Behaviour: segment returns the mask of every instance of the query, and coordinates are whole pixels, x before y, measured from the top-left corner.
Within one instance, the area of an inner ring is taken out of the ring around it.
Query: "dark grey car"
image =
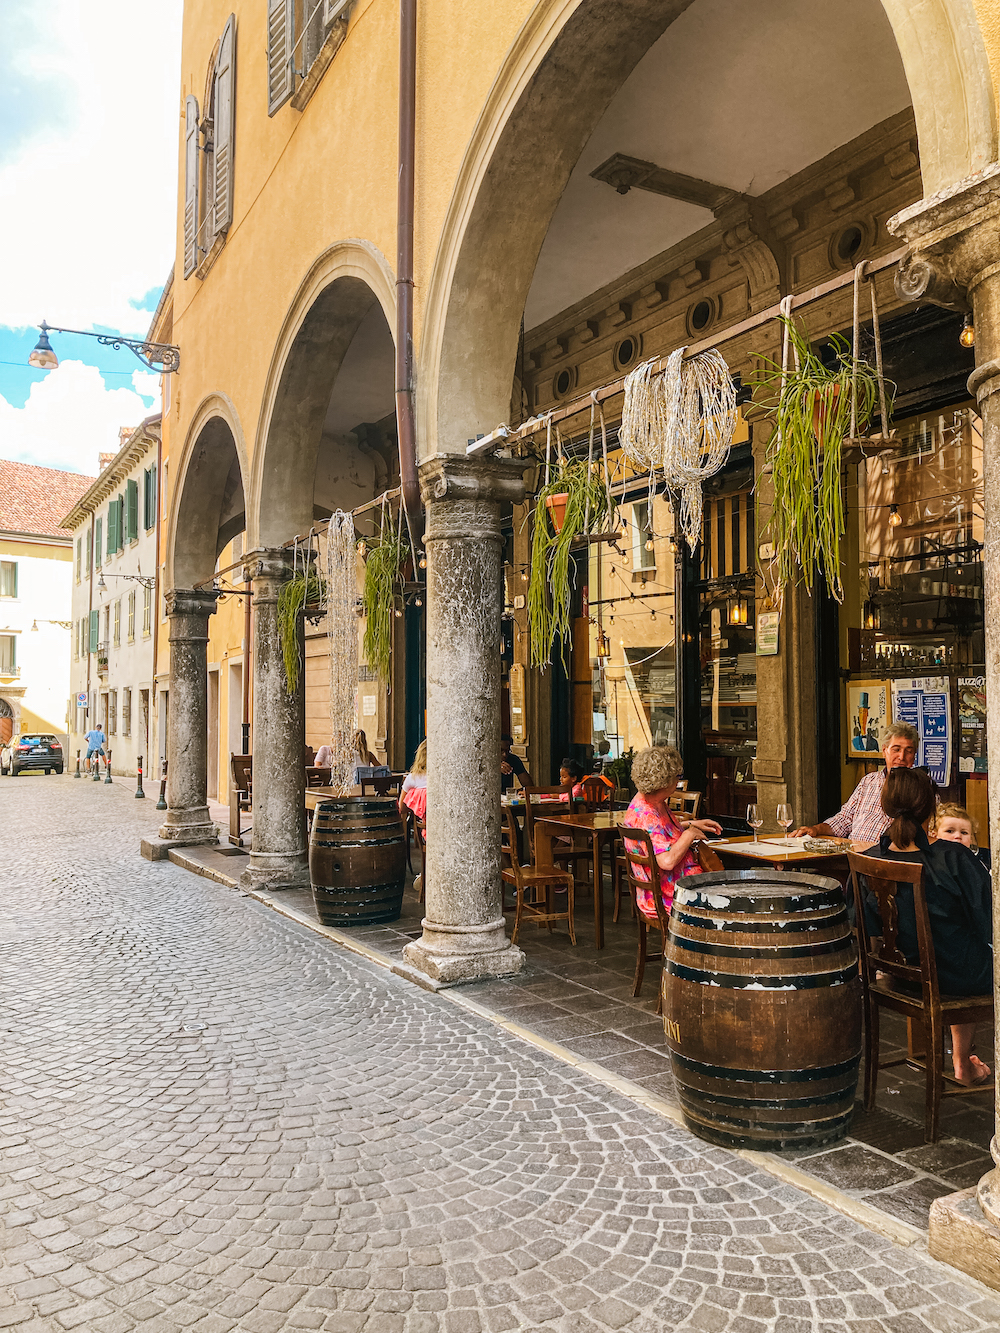
[[[14,776],[27,769],[41,769],[47,774],[53,771],[61,775],[64,769],[64,753],[60,742],[55,735],[48,733],[26,733],[9,741],[0,751],[0,774]]]

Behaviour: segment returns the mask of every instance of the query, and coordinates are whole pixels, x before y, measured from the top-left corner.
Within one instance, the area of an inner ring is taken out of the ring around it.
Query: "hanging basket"
[[[569,497],[568,491],[546,496],[545,501],[554,532],[559,534],[562,530],[565,520],[566,510]]]

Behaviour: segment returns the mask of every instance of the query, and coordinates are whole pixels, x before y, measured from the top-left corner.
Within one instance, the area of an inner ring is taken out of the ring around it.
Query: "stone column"
[[[168,773],[167,780],[167,811],[159,838],[179,844],[215,843],[218,835],[207,804],[207,661],[208,617],[216,611],[217,591],[175,589],[166,593],[166,609],[169,622],[170,663],[170,695],[167,742]]]
[[[277,889],[309,885],[308,856],[304,802],[305,784],[304,752],[305,736],[303,659],[296,690],[289,696],[278,629],[277,606],[279,591],[294,573],[292,549],[262,549],[247,556],[247,567],[252,583],[253,609],[253,831],[249,865],[240,878],[242,887],[253,889]]]
[[[984,585],[989,817],[993,866],[994,956],[1000,945],[1000,620],[995,613],[1000,603],[1000,244],[1000,167],[996,163],[975,176],[908,209],[889,222],[889,229],[907,240],[910,249],[896,278],[897,293],[910,300],[922,299],[951,308],[972,307],[977,368],[969,379],[969,393],[976,398],[982,419],[985,505]],[[990,1151],[997,1166],[981,1179],[976,1191],[977,1209],[968,1190],[936,1200],[930,1212],[930,1252],[992,1286],[1000,1288],[1000,1102]],[[1000,1006],[1000,970],[994,982],[994,995]],[[1000,1057],[1000,1034],[993,1059]]]
[[[454,983],[517,973],[525,955],[507,939],[502,911],[500,848],[500,626],[503,592],[500,505],[523,500],[525,464],[513,459],[477,459],[437,453],[420,464],[421,493],[427,508],[427,645],[426,649],[428,762],[425,909],[422,938],[404,948],[408,966],[437,982]]]

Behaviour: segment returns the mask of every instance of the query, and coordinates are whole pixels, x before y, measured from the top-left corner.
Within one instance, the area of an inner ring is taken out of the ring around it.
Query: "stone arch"
[[[536,262],[551,217],[587,140],[610,101],[647,50],[693,0],[540,0],[520,31],[491,90],[462,163],[431,274],[423,333],[417,408],[420,452],[463,451],[467,439],[506,420],[521,317]],[[908,79],[918,132],[925,195],[933,194],[983,168],[997,156],[994,90],[973,0],[927,0],[917,8],[907,0],[881,0]],[[579,97],[579,77],[585,69],[588,96]]]
[[[170,505],[166,588],[189,588],[212,577],[220,551],[246,526],[246,481],[249,471],[245,439],[236,409],[228,397],[218,392],[205,398],[194,415],[180,459]]]
[[[316,259],[294,296],[284,320],[269,367],[255,441],[248,520],[249,548],[278,546],[311,526],[314,519],[313,487],[324,423],[337,375],[363,321],[377,305],[391,334],[395,321],[395,277],[383,254],[368,241],[352,239],[336,243]]]

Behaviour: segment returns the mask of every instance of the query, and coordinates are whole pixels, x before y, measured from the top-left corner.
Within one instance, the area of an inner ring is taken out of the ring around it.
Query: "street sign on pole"
[[[88,704],[88,692],[80,692],[77,696],[77,707],[86,708]]]

